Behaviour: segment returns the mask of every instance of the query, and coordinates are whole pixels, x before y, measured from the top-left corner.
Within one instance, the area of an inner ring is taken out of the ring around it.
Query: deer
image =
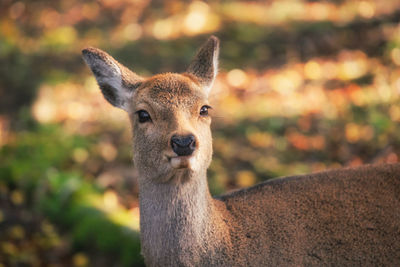
[[[271,179],[253,186],[214,197],[210,194],[207,178],[207,171],[213,155],[209,97],[218,69],[219,39],[212,35],[200,48],[184,73],[164,73],[145,78],[138,75],[98,48],[89,47],[82,50],[84,60],[93,73],[104,97],[110,104],[127,112],[132,126],[133,162],[138,171],[141,252],[147,266],[400,266],[400,163],[388,164],[366,165],[328,170],[316,173]]]

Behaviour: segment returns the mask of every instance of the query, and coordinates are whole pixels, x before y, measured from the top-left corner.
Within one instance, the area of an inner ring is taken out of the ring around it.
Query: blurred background
[[[143,261],[140,255],[137,174],[132,163],[129,121],[124,112],[114,108],[104,100],[89,70],[81,58],[80,51],[87,46],[95,46],[107,51],[122,63],[144,76],[166,71],[183,72],[196,50],[213,33],[221,39],[220,72],[212,92],[214,151],[214,159],[208,173],[212,194],[218,194],[275,177],[313,172],[333,168],[371,163],[399,161],[400,149],[399,123],[400,119],[400,2],[396,0],[375,1],[335,0],[326,1],[288,0],[246,1],[209,1],[91,0],[23,1],[2,0],[0,4],[0,266],[143,266]]]

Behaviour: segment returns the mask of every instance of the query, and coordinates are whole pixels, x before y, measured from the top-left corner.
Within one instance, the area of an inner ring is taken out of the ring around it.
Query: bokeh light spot
[[[10,16],[12,19],[16,19],[20,17],[23,13],[25,9],[25,4],[23,2],[17,1],[19,2],[14,3],[10,8],[9,12]]]
[[[153,27],[153,34],[155,38],[160,39],[166,39],[170,38],[173,32],[174,24],[172,20],[170,19],[166,19],[164,20],[160,20],[156,21]]]
[[[80,148],[75,148],[73,152],[73,157],[76,162],[81,163],[85,162],[87,159],[89,155],[88,151],[86,149]]]
[[[73,264],[74,267],[83,267],[88,266],[89,262],[89,258],[83,253],[77,253],[73,256],[72,260]]]
[[[256,182],[256,178],[254,173],[250,171],[239,171],[236,176],[236,183],[241,187],[247,187],[252,185]]]
[[[25,199],[25,198],[22,192],[18,190],[13,190],[15,191],[12,191],[10,196],[12,203],[16,205],[20,205],[24,203]]]
[[[375,8],[371,2],[364,1],[360,1],[358,5],[358,11],[361,16],[365,18],[370,18],[374,16],[375,12]]]
[[[247,84],[248,80],[247,74],[243,71],[239,69],[234,69],[230,71],[229,71],[227,75],[227,81],[231,86],[238,87],[243,87]]]
[[[391,54],[391,58],[394,63],[399,66],[400,66],[400,48],[396,47],[397,48],[392,49]]]
[[[110,211],[116,209],[118,206],[118,198],[116,192],[112,190],[108,190],[104,193],[103,197],[104,207],[105,209]]]
[[[126,26],[125,27],[123,31],[124,37],[128,40],[132,41],[137,40],[142,36],[142,28],[139,24],[135,23],[131,23]]]
[[[98,149],[102,157],[107,161],[111,161],[115,159],[117,155],[117,151],[113,144],[106,142],[102,142],[98,145]]]
[[[315,61],[310,61],[306,63],[304,67],[304,72],[305,76],[309,79],[316,80],[321,78],[321,73],[322,73],[320,64]]]

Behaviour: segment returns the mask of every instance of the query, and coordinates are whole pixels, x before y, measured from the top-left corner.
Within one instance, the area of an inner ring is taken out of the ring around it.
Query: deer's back
[[[226,207],[222,212],[229,223],[234,254],[230,257],[239,265],[253,264],[272,265],[322,265],[331,263],[337,265],[362,265],[366,264],[383,265],[400,264],[400,164],[378,165],[336,170],[314,174],[282,178],[265,182],[252,187],[219,197]]]

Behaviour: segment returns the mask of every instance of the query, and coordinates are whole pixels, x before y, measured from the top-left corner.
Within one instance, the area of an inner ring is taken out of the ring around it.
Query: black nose
[[[195,137],[192,135],[183,136],[174,135],[171,139],[171,145],[174,152],[179,156],[188,156],[192,154],[195,149],[196,141],[195,142]]]

